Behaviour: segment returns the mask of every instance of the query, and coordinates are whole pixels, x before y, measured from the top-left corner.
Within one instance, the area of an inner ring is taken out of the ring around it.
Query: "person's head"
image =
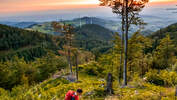
[[[77,89],[77,91],[76,91],[78,95],[81,95],[83,91],[81,90],[83,89]]]

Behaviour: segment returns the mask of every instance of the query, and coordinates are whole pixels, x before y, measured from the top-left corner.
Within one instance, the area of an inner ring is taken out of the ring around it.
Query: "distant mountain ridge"
[[[36,24],[40,24],[37,22],[0,22],[0,24],[2,24],[15,27],[22,28],[27,28]]]
[[[82,26],[86,24],[96,24],[108,29],[114,32],[122,33],[121,32],[121,19],[119,18],[106,18],[88,17],[84,17],[80,18],[76,18],[72,20],[60,20],[59,22],[68,24],[72,24],[74,27],[78,27]],[[56,35],[61,35],[53,31],[51,24],[51,22],[18,22],[0,22],[1,23],[12,26],[22,28],[29,30],[39,31],[39,32],[51,34]],[[141,33],[146,36],[158,30],[167,26],[169,24],[167,23],[172,23],[171,20],[167,19],[166,23],[161,22],[160,19],[163,19],[159,16],[160,17],[149,15],[142,15],[144,16],[140,16],[146,21],[148,21],[146,26],[143,27],[145,27],[142,31]],[[132,25],[130,29],[129,36],[130,36],[139,29],[139,27],[134,25]],[[165,20],[166,20],[166,18],[162,18]]]
[[[76,27],[79,27],[86,24],[96,24],[108,29],[114,32],[122,33],[121,32],[121,19],[119,18],[105,18],[89,17],[84,17],[80,18],[76,18],[72,20],[60,20],[61,23],[71,24]],[[167,20],[168,23],[163,23],[160,21],[161,17],[154,16],[148,15],[145,16],[140,16],[145,20],[146,20],[147,25],[143,26],[146,28],[142,29],[142,32],[141,33],[145,35],[147,35],[151,34],[151,33],[156,31],[167,26],[168,24],[169,23],[174,23],[169,20],[168,22]],[[58,35],[56,33],[52,31],[50,23],[52,22],[46,22],[44,23],[43,23],[39,25],[37,24],[29,28],[32,30],[40,31],[41,32],[46,33]],[[130,36],[135,32],[140,29],[138,28],[140,27],[133,25],[130,28],[129,36]],[[163,19],[166,20],[166,18]]]

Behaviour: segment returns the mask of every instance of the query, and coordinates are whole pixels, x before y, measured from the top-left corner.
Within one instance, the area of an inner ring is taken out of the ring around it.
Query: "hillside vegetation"
[[[101,26],[94,24],[85,24],[87,25],[83,25],[80,29],[80,27],[77,27],[75,30],[75,41],[77,46],[93,52],[102,52],[102,53],[106,51],[110,48],[111,48],[112,44],[111,46],[111,40],[113,40],[113,36],[114,36],[113,32]]]
[[[96,52],[100,51],[103,52],[107,51],[112,45],[110,43],[111,40],[113,40],[113,36],[114,36],[113,32],[108,29],[105,28],[105,27],[95,24],[83,24],[81,27],[77,25],[75,25],[78,20],[80,19],[75,19],[73,23],[65,21],[66,24],[71,24],[75,26],[74,35],[75,33],[74,40],[74,45],[80,48],[82,48],[89,51]],[[55,35],[60,36],[62,36],[62,33],[60,32],[55,32],[52,27],[50,22],[47,22],[41,25],[35,25],[30,29],[35,30],[41,32]],[[81,19],[83,20],[83,21],[87,19],[85,18]],[[104,49],[103,48],[105,49],[101,51],[100,49]]]
[[[163,28],[161,29],[156,32],[153,33],[149,36],[152,38],[157,40],[158,39],[164,38],[165,36],[169,34],[170,35],[172,40],[173,40],[174,44],[177,45],[177,23],[173,24],[168,26],[169,27]]]
[[[81,28],[79,27],[78,26],[75,30],[77,35],[76,36],[77,39],[84,39],[82,40],[89,39],[95,39],[108,41],[113,39],[113,34],[114,36],[113,32],[108,29],[105,28],[99,25],[93,24],[88,24],[81,26]]]
[[[45,50],[49,49],[47,50],[51,49],[51,50],[56,48],[52,39],[52,36],[50,35],[40,33],[36,31],[29,31],[22,29],[8,26],[0,24],[0,59],[3,60],[9,59],[15,55],[17,55],[19,57],[24,57],[25,60],[34,60],[35,57],[40,57],[46,54],[48,52]]]
[[[176,36],[176,24],[160,30],[162,34],[158,35],[159,31],[147,36],[142,35],[141,32],[136,32],[128,39],[128,62],[127,73],[128,85],[125,87],[122,86],[123,80],[123,66],[122,68],[120,59],[121,53],[121,39],[119,35],[110,31],[111,30],[106,29],[101,26],[93,24],[87,24],[80,27],[75,28],[73,33],[75,33],[73,38],[69,39],[73,45],[67,44],[63,37],[68,35],[70,31],[66,34],[55,37],[51,35],[33,31],[29,31],[3,25],[0,25],[0,38],[1,48],[0,55],[6,60],[1,60],[0,65],[0,100],[63,100],[67,91],[82,88],[84,92],[80,100],[102,100],[114,98],[116,100],[175,100],[175,87],[177,84],[177,58],[176,51],[177,53]],[[111,73],[113,77],[112,84],[112,88],[114,93],[110,96],[108,92],[107,93],[108,76]],[[78,80],[70,80],[71,75],[69,65],[72,64],[72,72],[73,70],[72,78],[76,79],[78,73]],[[38,59],[35,55],[36,53],[38,54],[42,53]],[[33,60],[27,60],[25,59],[33,56]],[[8,60],[5,54],[10,55]],[[67,58],[70,52],[70,59]],[[36,50],[32,48],[42,48]],[[11,56],[10,54],[18,55],[16,56]],[[35,51],[30,51],[31,49]]]

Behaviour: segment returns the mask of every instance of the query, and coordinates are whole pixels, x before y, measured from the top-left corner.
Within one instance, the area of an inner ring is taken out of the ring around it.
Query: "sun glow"
[[[84,1],[80,2],[68,2],[70,3],[66,2],[62,2],[62,3],[60,2],[50,3],[44,5],[77,5],[88,4],[86,5],[93,4],[99,4],[99,1]]]
[[[176,0],[174,0],[150,0],[150,2],[172,2]]]
[[[172,2],[177,0],[149,0],[149,2]],[[91,0],[92,3],[97,4],[99,3],[99,0]],[[85,0],[85,1],[86,1],[87,0]]]
[[[99,4],[99,0],[90,0],[86,1],[86,0],[85,1],[83,0],[84,2],[81,1],[80,3],[85,4]],[[149,0],[149,2],[172,2],[177,0]]]

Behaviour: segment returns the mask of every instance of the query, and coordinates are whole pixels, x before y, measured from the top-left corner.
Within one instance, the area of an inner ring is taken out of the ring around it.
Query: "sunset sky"
[[[0,11],[1,15],[3,12],[4,14],[11,13],[15,13],[29,11],[34,11],[49,10],[60,9],[64,9],[81,8],[88,8],[97,6],[94,4],[98,4],[100,2],[97,0],[1,0],[0,7],[1,10]],[[154,3],[159,4],[166,2],[164,3],[170,2],[174,2],[177,0],[150,0],[150,3]]]
[[[110,8],[106,7],[100,7],[99,4],[99,0],[0,0],[0,21],[49,21],[59,19],[69,19],[78,18],[79,16],[84,17],[82,16],[102,17],[110,17],[115,16]],[[145,9],[140,13],[143,15],[150,15],[163,16],[160,14],[166,13],[165,10],[165,9],[173,7],[177,8],[177,0],[150,0],[150,2],[146,5]],[[168,11],[169,13],[170,15],[172,11]]]

